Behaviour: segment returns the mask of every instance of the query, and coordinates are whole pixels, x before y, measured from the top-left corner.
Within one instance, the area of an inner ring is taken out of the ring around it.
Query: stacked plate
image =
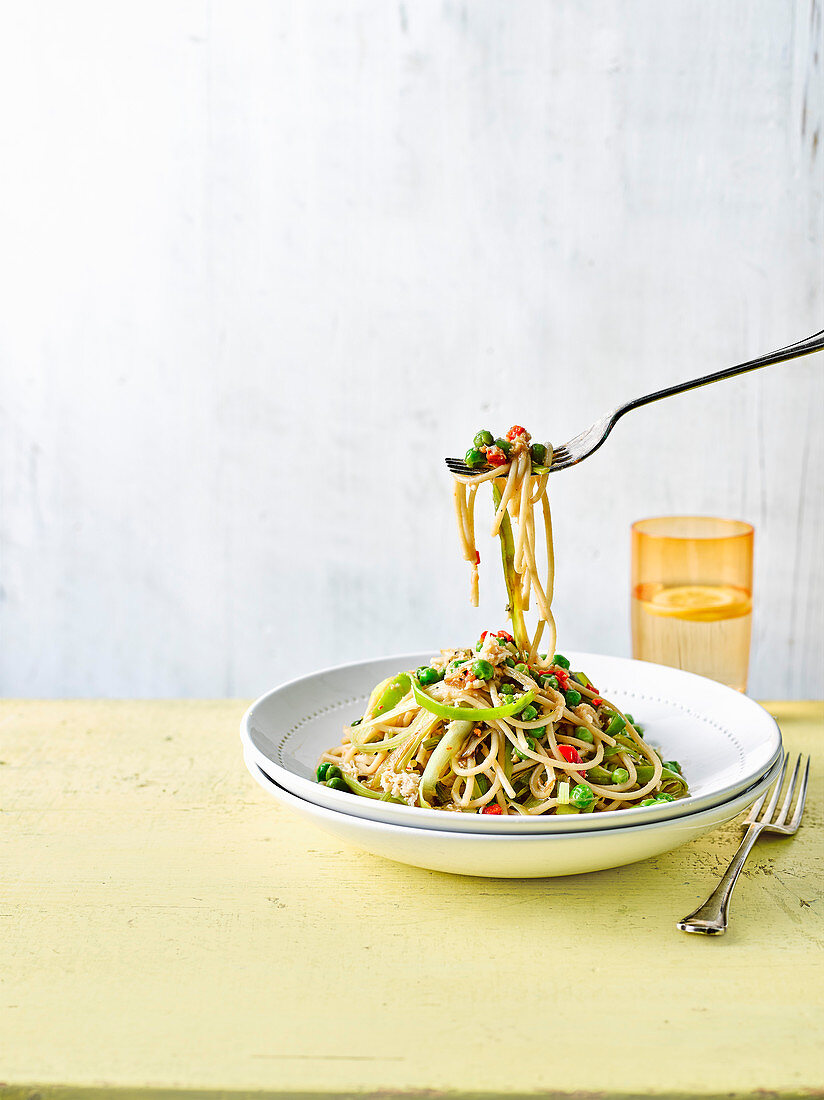
[[[729,821],[749,807],[776,778],[782,755],[781,734],[773,718],[754,701],[723,685],[683,671],[639,661],[588,654],[568,653],[573,668],[583,669],[605,695],[645,726],[645,739],[668,759],[678,759],[690,789],[689,797],[670,803],[588,815],[496,816],[425,810],[360,797],[328,788],[314,781],[319,755],[340,741],[342,727],[360,715],[374,685],[392,674],[428,663],[433,651],[337,666],[282,685],[253,703],[242,720],[241,737],[246,765],[260,786],[289,809],[337,837],[379,856],[433,870],[488,877],[540,877],[573,874],[615,867],[669,851]]]

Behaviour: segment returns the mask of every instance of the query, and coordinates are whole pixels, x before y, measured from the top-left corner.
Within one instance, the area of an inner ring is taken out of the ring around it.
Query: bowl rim
[[[447,842],[453,840],[482,842],[501,841],[537,842],[570,838],[596,837],[625,835],[653,829],[689,827],[699,823],[705,816],[720,812],[724,807],[742,800],[741,812],[755,801],[774,781],[780,769],[783,754],[752,784],[723,801],[676,817],[617,828],[548,833],[487,833],[425,829],[406,824],[356,816],[341,810],[319,805],[291,792],[278,783],[244,753],[244,763],[254,779],[278,800],[287,804],[296,803],[301,807],[308,807],[308,812],[327,820],[345,819],[348,823],[355,822],[366,830],[389,832],[399,835],[410,832],[425,833],[429,840]],[[257,778],[255,771],[259,772],[266,783]]]
[[[314,805],[320,805],[307,796],[309,787],[315,785],[312,780],[278,764],[259,749],[251,737],[250,723],[257,710],[265,705],[268,700],[289,688],[326,674],[372,665],[378,662],[392,662],[402,669],[416,666],[425,655],[439,651],[435,649],[385,655],[345,662],[314,670],[278,684],[251,703],[243,714],[240,725],[240,737],[245,754],[248,748],[274,768],[285,771],[294,781],[299,790],[290,792]],[[607,830],[616,825],[628,829],[634,824],[653,824],[640,818],[656,813],[656,820],[684,818],[683,806],[689,814],[720,804],[757,781],[758,776],[751,776],[743,786],[738,783],[729,784],[711,795],[699,796],[712,801],[698,807],[691,803],[691,795],[667,804],[669,808],[636,806],[621,810],[605,811],[597,815],[598,830]],[[667,675],[709,686],[710,690],[742,700],[759,711],[770,724],[777,738],[774,752],[760,774],[771,769],[784,747],[781,731],[776,719],[756,700],[721,683],[688,671],[633,658],[606,654],[595,654],[570,650],[576,662],[585,667],[587,661],[612,660],[645,667],[653,676],[657,669]],[[409,806],[400,806],[386,803],[381,810],[388,816],[380,818],[391,824],[404,824],[410,812],[427,815],[424,819],[416,819],[415,827],[441,831],[429,815],[436,812]],[[534,830],[535,834],[594,831],[582,823],[578,816],[536,815],[534,820],[547,821],[547,828]],[[508,829],[516,833],[515,823],[520,823],[520,817],[514,819],[511,827],[508,817],[496,823],[495,835],[504,835]],[[341,802],[341,809],[346,812],[343,799],[351,796],[332,791],[328,795],[333,810],[335,803]],[[377,820],[370,815],[361,815],[370,820]],[[632,815],[631,821],[626,820],[627,813]]]

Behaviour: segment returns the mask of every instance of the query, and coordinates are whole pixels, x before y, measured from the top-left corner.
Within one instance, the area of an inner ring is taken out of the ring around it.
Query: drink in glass
[[[745,522],[698,516],[643,519],[632,525],[632,587],[631,606],[633,657],[680,668],[717,680],[744,692],[746,688],[751,637],[752,597],[753,527]]]

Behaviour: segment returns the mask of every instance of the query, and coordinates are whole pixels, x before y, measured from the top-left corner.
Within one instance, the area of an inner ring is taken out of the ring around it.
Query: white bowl
[[[314,771],[320,754],[340,741],[342,727],[360,714],[375,684],[390,675],[429,662],[432,652],[381,658],[323,670],[282,685],[252,704],[240,724],[243,749],[279,785],[306,801],[369,819],[445,831],[496,833],[588,832],[675,818],[726,801],[758,781],[781,755],[781,734],[773,718],[753,700],[717,682],[669,667],[615,657],[569,653],[573,668],[587,672],[604,696],[632,713],[645,727],[645,740],[662,751],[664,759],[678,759],[690,788],[690,796],[675,802],[588,815],[497,816],[433,811],[362,798],[317,784]]]
[[[421,868],[455,874],[497,878],[526,878],[563,876],[607,869],[642,860],[672,850],[720,826],[748,808],[775,779],[780,768],[780,760],[756,784],[715,806],[669,820],[640,825],[565,834],[484,835],[474,832],[442,831],[381,822],[322,807],[295,796],[266,776],[247,753],[246,766],[263,789],[286,807],[337,838],[376,855]]]

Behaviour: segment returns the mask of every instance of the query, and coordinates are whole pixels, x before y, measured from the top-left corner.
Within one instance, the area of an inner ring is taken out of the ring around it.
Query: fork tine
[[[758,815],[766,799],[769,792],[769,787],[753,805],[750,809],[748,816],[745,820],[744,824],[755,824],[758,820]]]
[[[761,818],[761,821],[766,824],[770,824],[775,810],[783,783],[789,754],[785,753],[780,771],[776,781],[774,789],[765,813]]]
[[[774,824],[781,825],[785,824],[795,791],[796,780],[801,762],[801,754],[799,754],[796,761],[794,768],[788,782],[786,794],[782,805]]]
[[[810,768],[810,757],[808,756],[804,773],[802,779],[795,810],[788,827],[794,831],[797,829],[800,823],[806,798],[809,772]]]

